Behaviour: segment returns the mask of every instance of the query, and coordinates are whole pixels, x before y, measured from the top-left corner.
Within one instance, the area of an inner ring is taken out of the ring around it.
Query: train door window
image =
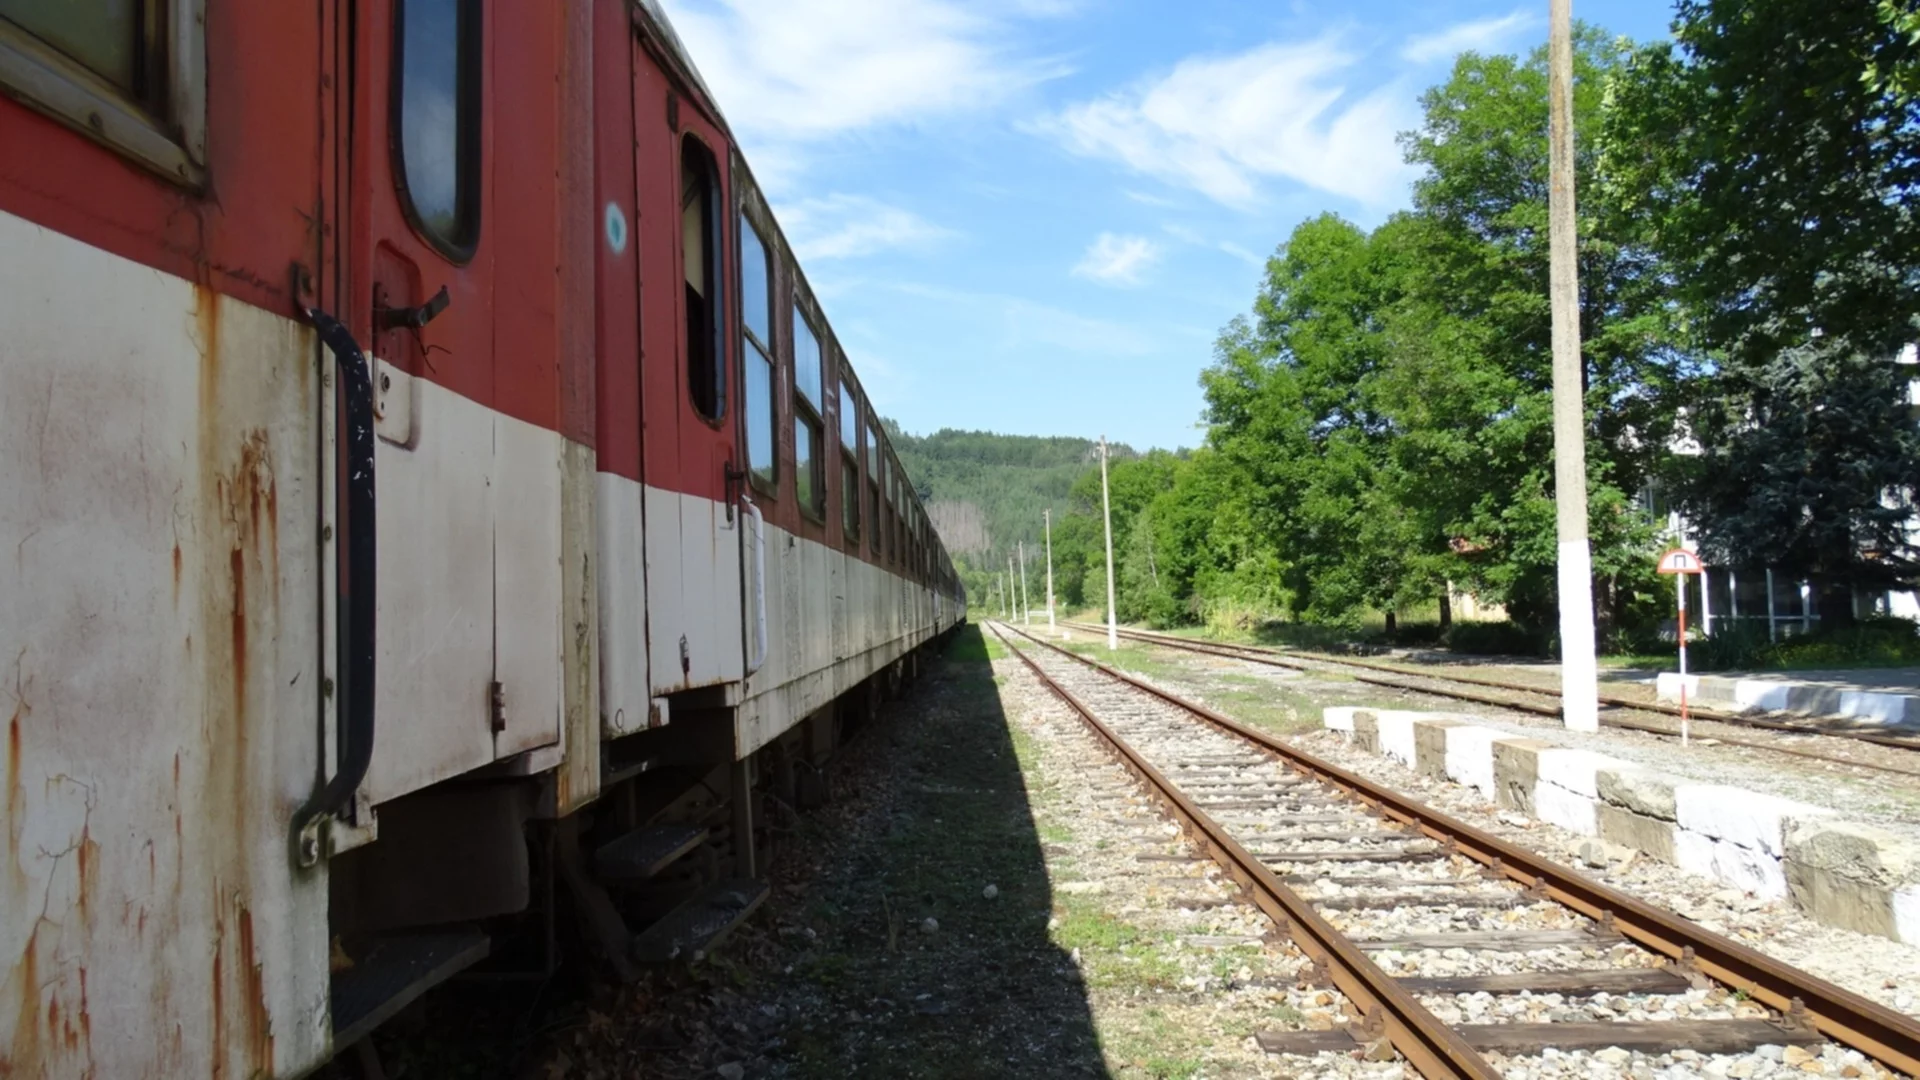
[[[821,403],[822,387],[821,375],[822,357],[820,342],[803,310],[796,304],[793,310],[794,419],[796,452],[796,489],[802,511],[818,520],[824,518],[825,483],[824,479],[825,457]]]
[[[777,461],[775,451],[777,426],[774,397],[772,326],[772,294],[770,284],[770,262],[760,234],[744,214],[739,223],[741,278],[742,328],[746,345],[744,361],[743,403],[747,456],[751,479],[769,492],[777,490]]]
[[[399,134],[397,180],[406,212],[414,228],[451,260],[463,261],[472,255],[478,237],[480,170],[480,6],[477,0],[395,0],[394,70],[394,122]]]
[[[204,59],[205,0],[0,0],[0,85],[27,103],[177,182],[197,186],[204,177],[206,67]]]
[[[857,545],[861,524],[860,506],[862,499],[862,488],[859,470],[860,450],[861,410],[857,394],[850,382],[843,378],[840,383],[841,492],[845,535],[850,548]]]
[[[881,527],[881,474],[878,433],[875,427],[871,410],[869,410],[865,431],[868,488],[870,492],[870,498],[868,519],[871,524],[869,532],[870,551],[876,558],[881,554],[883,539]]]
[[[713,155],[699,139],[688,133],[681,141],[682,216],[681,227],[688,390],[695,410],[705,419],[718,422],[724,415],[726,398],[723,336],[720,331],[725,305],[721,287],[722,226],[719,173]]]

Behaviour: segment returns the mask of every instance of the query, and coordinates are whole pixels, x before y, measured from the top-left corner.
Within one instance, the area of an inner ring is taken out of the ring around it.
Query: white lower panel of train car
[[[613,738],[648,728],[650,715],[661,720],[656,698],[679,673],[678,638],[701,642],[700,653],[729,648],[735,681],[755,643],[753,524],[745,514],[727,523],[724,504],[646,487],[644,526],[642,484],[603,471],[598,476],[600,553],[601,703],[605,734]],[[953,623],[958,613],[948,604],[937,621],[931,591],[890,571],[769,524],[765,526],[767,654],[759,668],[728,701],[739,706],[734,752],[741,758]],[[700,576],[730,577],[740,604],[720,612],[657,607],[663,579],[697,581],[689,591],[704,594],[726,590],[696,584]],[[642,579],[639,570],[644,531],[647,567],[656,571]],[[672,664],[667,672],[648,672],[649,650],[653,664]],[[689,538],[684,523],[690,521],[706,529]],[[680,575],[668,575],[667,561],[678,558]],[[708,673],[726,661],[708,661]]]
[[[0,867],[0,1071],[12,1075],[156,1077],[297,1073],[325,1058],[328,1041],[327,872],[293,870],[287,826],[313,788],[320,757],[322,662],[320,352],[302,325],[0,212],[0,681],[0,716],[7,716]]]

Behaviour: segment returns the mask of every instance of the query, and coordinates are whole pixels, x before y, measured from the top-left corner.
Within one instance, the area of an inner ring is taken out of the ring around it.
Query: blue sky
[[[1329,209],[1369,227],[1407,203],[1409,177],[1393,137],[1416,124],[1420,91],[1443,79],[1459,50],[1520,51],[1545,40],[1547,1],[1237,0],[666,0],[665,7],[716,95],[876,408],[916,434],[944,427],[1112,438],[1138,447],[1198,445],[1202,401],[1197,381],[1220,327],[1250,306],[1264,259],[1299,221]],[[1666,36],[1671,7],[1665,0],[1598,0],[1576,4],[1575,16],[1638,40]]]

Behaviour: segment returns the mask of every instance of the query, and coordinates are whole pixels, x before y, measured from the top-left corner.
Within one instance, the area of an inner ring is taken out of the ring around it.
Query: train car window
[[[861,409],[857,394],[850,383],[843,378],[840,383],[840,435],[842,447],[841,460],[841,499],[843,510],[843,526],[849,545],[857,545],[861,524],[860,506],[863,498],[859,471],[860,453],[859,442]]]
[[[795,394],[794,413],[796,440],[796,489],[802,510],[816,519],[824,519],[825,477],[823,425],[821,417],[821,376],[822,356],[819,341],[803,310],[796,304],[792,310]]]
[[[415,228],[435,247],[456,262],[471,257],[478,236],[480,192],[480,7],[477,0],[395,0],[394,69],[394,123],[398,133],[397,181],[407,213]]]
[[[204,0],[0,0],[0,83],[20,100],[177,182],[197,186],[204,178],[205,111]]]
[[[682,211],[681,221],[688,388],[694,408],[710,422],[724,417],[726,396],[723,336],[720,331],[725,304],[721,288],[722,224],[719,175],[713,155],[699,139],[688,133],[681,142]]]
[[[743,386],[747,455],[751,479],[769,491],[777,490],[777,458],[775,451],[777,425],[774,397],[770,264],[763,240],[751,222],[743,214],[739,223],[743,336],[746,341]]]
[[[881,526],[881,474],[878,433],[875,427],[872,414],[870,409],[864,430],[866,439],[867,475],[870,496],[868,520],[872,523],[869,535],[870,551],[876,558],[882,553],[883,537]]]

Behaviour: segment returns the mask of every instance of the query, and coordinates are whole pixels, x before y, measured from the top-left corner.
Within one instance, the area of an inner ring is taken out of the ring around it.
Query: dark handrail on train
[[[312,866],[321,855],[318,837],[308,838],[307,831],[322,815],[344,816],[371,763],[375,736],[376,560],[375,417],[371,376],[363,351],[346,327],[325,311],[308,307],[304,311],[337,361],[341,379],[346,450],[344,559],[337,581],[340,622],[340,697],[342,722],[337,771],[294,819],[297,862]]]

